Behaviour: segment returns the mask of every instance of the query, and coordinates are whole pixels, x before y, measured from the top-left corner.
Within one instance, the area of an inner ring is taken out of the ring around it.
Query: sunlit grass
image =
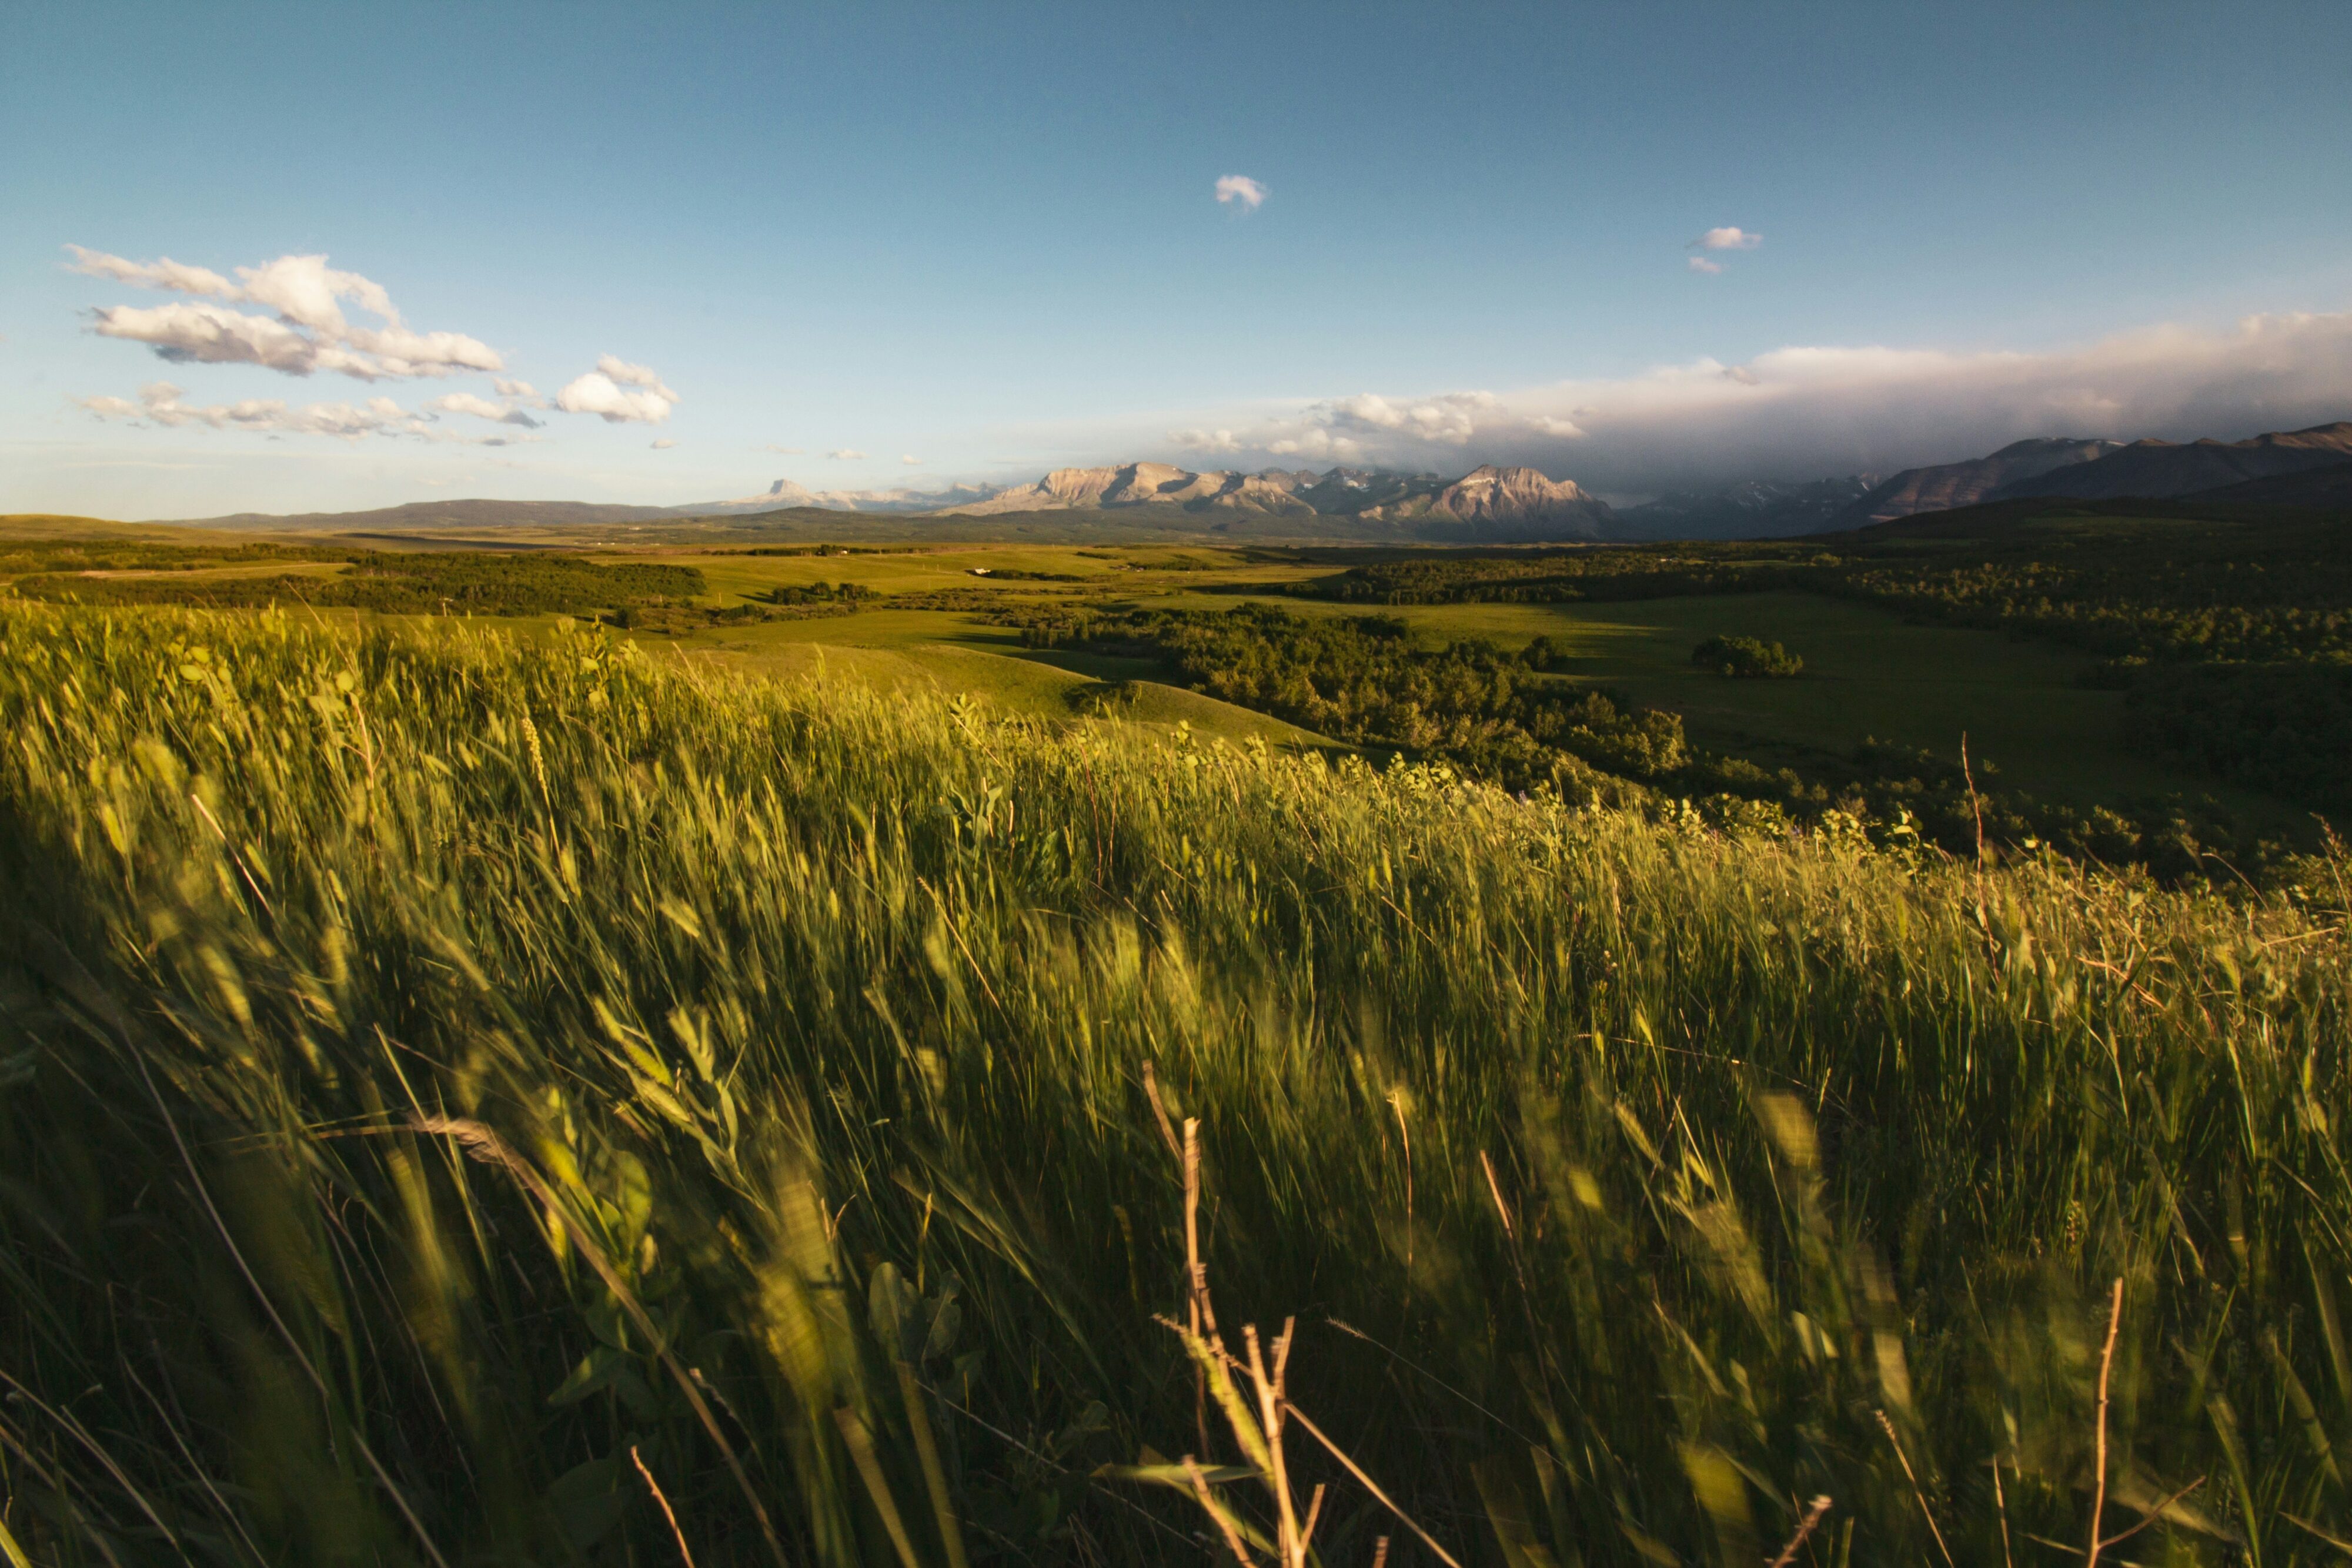
[[[2101,1479],[2106,1536],[2192,1487],[2110,1562],[2326,1561],[2347,1529],[2347,963],[2342,862],[2315,862],[2297,892],[2226,898],[2031,863],[1993,873],[1822,839],[1738,840],[1307,755],[1002,718],[969,700],[733,682],[587,632],[515,643],[467,631],[348,632],[290,620],[10,609],[0,619],[0,863],[7,879],[0,1151],[5,1526],[37,1562],[674,1562],[682,1538],[700,1563],[1202,1562],[1227,1548],[1187,1495],[1092,1474],[1101,1465],[1244,1465],[1231,1422],[1201,1419],[1186,1344],[1152,1320],[1185,1311],[1180,1124],[1201,1120],[1203,1242],[1225,1328],[1298,1318],[1286,1395],[1464,1563],[1762,1563],[1829,1497],[1805,1560],[1849,1563],[2081,1560]],[[1320,1448],[1286,1449],[1290,1493],[1328,1484],[1319,1562],[1420,1561],[1421,1545]],[[2112,1281],[2125,1281],[2101,1472],[2096,1396]],[[1253,1480],[1223,1495],[1269,1541],[1287,1537]]]

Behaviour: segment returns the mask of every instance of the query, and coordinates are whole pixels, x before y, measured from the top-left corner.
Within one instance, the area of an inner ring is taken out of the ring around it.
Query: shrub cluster
[[[1802,658],[1789,652],[1780,643],[1739,636],[1713,635],[1694,649],[1692,663],[1731,678],[1784,678],[1798,675],[1803,669]]]

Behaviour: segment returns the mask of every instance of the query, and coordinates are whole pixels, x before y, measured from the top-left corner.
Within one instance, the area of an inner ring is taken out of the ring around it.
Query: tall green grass
[[[1297,1316],[1286,1394],[1462,1563],[1758,1564],[1829,1499],[1797,1563],[2079,1563],[2097,1531],[2104,1563],[2320,1563],[2352,1535],[2352,1303],[2344,866],[2320,862],[2300,896],[2175,893],[2053,862],[1992,871],[1818,838],[1730,839],[1391,770],[1143,737],[1114,723],[1057,730],[844,685],[732,685],[586,633],[522,645],[469,632],[343,634],[288,620],[10,608],[0,615],[0,1524],[38,1563],[893,1563],[1208,1562],[1229,1548],[1192,1497],[1104,1467],[1248,1466],[1235,1427],[1199,1403],[1185,1312],[1181,1124],[1202,1123],[1202,1248],[1225,1336]],[[1291,1442],[1288,1485],[1329,1484],[1316,1561],[1434,1560],[1322,1447]],[[1265,1489],[1238,1479],[1222,1506],[1276,1538]]]

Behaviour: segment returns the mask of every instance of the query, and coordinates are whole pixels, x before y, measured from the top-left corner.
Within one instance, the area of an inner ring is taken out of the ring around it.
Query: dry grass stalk
[[[1405,1523],[1448,1568],[1460,1568],[1458,1562],[1373,1481],[1352,1458],[1295,1406],[1286,1406],[1287,1413],[1311,1436],[1327,1448],[1373,1497]]]
[[[912,1543],[889,1489],[869,1432],[855,1410],[846,1406],[835,1407],[835,1418],[856,1469],[873,1502],[904,1568],[920,1568]]]
[[[1187,1285],[1190,1333],[1195,1340],[1202,1335],[1206,1292],[1204,1265],[1200,1255],[1198,1228],[1201,1165],[1198,1137],[1199,1119],[1187,1117],[1183,1125],[1182,1169],[1184,1186],[1184,1217],[1187,1265]],[[1206,1370],[1195,1364],[1197,1453],[1213,1460],[1206,1416]],[[1214,1327],[1213,1316],[1207,1324],[1212,1333]]]
[[[2103,1549],[2114,1547],[2158,1521],[2169,1509],[2202,1486],[2209,1478],[2201,1476],[2195,1480],[2181,1488],[2145,1511],[2141,1522],[2105,1540],[2102,1544]]]
[[[1147,1058],[1141,1064],[1141,1079],[1147,1096],[1154,1113],[1158,1128],[1171,1155],[1181,1163],[1183,1156],[1157,1082],[1155,1065]]]
[[[1483,1148],[1479,1153],[1479,1157],[1490,1194],[1507,1239],[1516,1239],[1516,1227],[1511,1214],[1502,1196],[1492,1161]]]
[[[1187,1327],[1166,1318],[1159,1320],[1181,1336],[1195,1364],[1199,1403],[1195,1415],[1205,1438],[1207,1397],[1213,1393],[1245,1457],[1256,1465],[1276,1511],[1276,1553],[1285,1568],[1307,1568],[1312,1538],[1327,1491],[1318,1484],[1302,1522],[1290,1483],[1285,1440],[1286,1427],[1293,1419],[1337,1458],[1369,1492],[1413,1531],[1448,1568],[1461,1568],[1456,1559],[1402,1510],[1357,1463],[1287,1399],[1287,1368],[1295,1340],[1296,1318],[1286,1319],[1268,1357],[1255,1324],[1242,1325],[1246,1361],[1231,1354],[1218,1327],[1198,1233],[1201,1164],[1198,1118],[1186,1118],[1183,1124],[1184,1207],[1189,1292]],[[1251,1564],[1240,1527],[1216,1499],[1196,1455],[1186,1455],[1181,1462],[1196,1498],[1214,1519],[1238,1563]],[[1235,1375],[1246,1379],[1256,1407],[1243,1399]]]
[[[1815,1531],[1832,1505],[1832,1499],[1824,1493],[1812,1499],[1796,1531],[1779,1554],[1769,1563],[1768,1568],[1788,1568],[1795,1560],[1796,1554]]]
[[[1405,1237],[1405,1287],[1410,1292],[1413,1260],[1413,1242],[1414,1199],[1412,1159],[1409,1127],[1402,1089],[1392,1089],[1388,1095],[1388,1102],[1397,1119],[1404,1162]]]
[[[2090,1521],[2086,1568],[2096,1568],[2104,1545],[2101,1537],[2107,1471],[2107,1425],[2112,1363],[2118,1335],[2125,1282],[2119,1276],[2113,1284],[2110,1313],[2101,1359],[2098,1385],[2094,1499]]]
[[[1216,1500],[1194,1456],[1187,1454],[1181,1462],[1192,1485],[1195,1494],[1204,1510],[1217,1524],[1229,1548],[1241,1568],[1255,1568],[1230,1517]]]
[[[940,1458],[922,1387],[914,1366],[902,1359],[894,1363],[898,1385],[934,1511],[934,1517],[951,1568],[968,1568],[968,1558],[953,1511],[945,1469]]]
[[[694,1559],[684,1537],[674,1511],[649,1469],[642,1458],[637,1446],[632,1443],[629,1452],[633,1462],[669,1524],[686,1568],[694,1568]]]
[[[1921,1512],[1948,1568],[1953,1564],[1953,1559],[1901,1442],[1891,1421],[1883,1410],[1875,1410],[1874,1414],[1888,1438],[1906,1476]]]
[[[1992,1462],[1992,1477],[1996,1502],[2002,1539],[2005,1568],[2014,1568],[2005,1497],[2002,1486],[1999,1456],[1995,1454]]]

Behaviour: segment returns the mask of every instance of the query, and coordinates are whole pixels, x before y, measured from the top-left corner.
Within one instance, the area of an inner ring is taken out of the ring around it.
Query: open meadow
[[[1327,1562],[1636,1563],[1958,1563],[2334,1562],[2352,1425],[2348,865],[2331,840],[2276,852],[2261,881],[2008,842],[1961,855],[1874,814],[1746,815],[1672,792],[1773,758],[1969,730],[1987,789],[2215,788],[2131,749],[2091,652],[1783,587],[1597,600],[1349,604],[1349,560],[1270,549],[982,547],[847,554],[382,552],[320,538],[265,558],[99,539],[17,543],[0,613],[0,1268],[7,1548],[36,1563],[1200,1563],[1235,1550]],[[1786,643],[1801,676],[1735,682],[1691,659],[1717,633]],[[1555,559],[1411,557],[1410,569],[1558,570]],[[1365,680],[1423,695],[1410,709],[1360,702]]]

